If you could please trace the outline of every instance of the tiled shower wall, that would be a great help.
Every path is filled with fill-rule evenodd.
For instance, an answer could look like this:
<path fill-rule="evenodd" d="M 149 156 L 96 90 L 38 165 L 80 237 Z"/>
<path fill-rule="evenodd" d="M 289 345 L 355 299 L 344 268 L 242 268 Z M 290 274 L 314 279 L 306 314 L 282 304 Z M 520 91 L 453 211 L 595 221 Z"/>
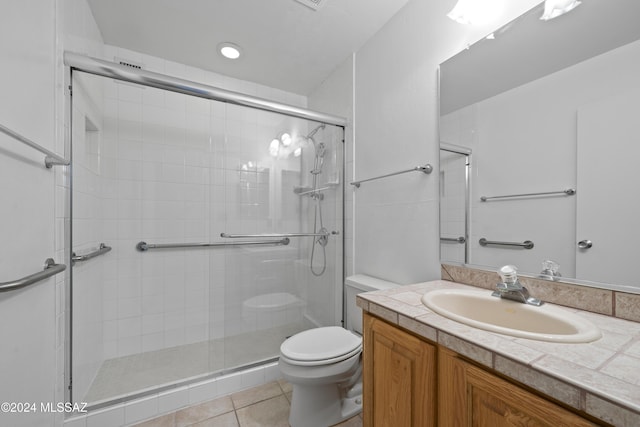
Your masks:
<path fill-rule="evenodd" d="M 103 302 L 105 358 L 121 356 L 204 340 L 208 338 L 209 254 L 201 250 L 188 252 L 178 251 L 139 253 L 135 245 L 142 240 L 152 243 L 207 241 L 209 236 L 209 209 L 219 208 L 220 200 L 210 206 L 209 182 L 210 166 L 209 145 L 218 146 L 224 143 L 224 107 L 212 112 L 207 102 L 193 103 L 184 96 L 107 80 L 105 84 L 105 121 L 103 144 L 103 180 L 104 196 L 102 203 L 103 234 L 114 246 L 113 255 L 105 263 L 105 292 Z M 210 142 L 209 130 L 214 132 Z"/>
<path fill-rule="evenodd" d="M 105 292 L 103 302 L 104 356 L 108 358 L 200 341 L 225 335 L 225 306 L 234 292 L 224 289 L 225 279 L 234 278 L 234 263 L 247 261 L 238 251 L 221 249 L 139 253 L 134 247 L 140 240 L 155 243 L 217 241 L 220 232 L 265 232 L 278 225 L 271 222 L 275 213 L 268 205 L 269 168 L 268 145 L 284 119 L 279 116 L 149 88 L 143 88 L 104 79 L 104 126 L 102 130 L 103 236 L 115 248 L 105 259 Z M 105 56 L 142 64 L 147 69 L 193 80 L 220 84 L 227 79 L 177 64 L 108 47 Z M 304 107 L 305 98 L 287 94 L 284 100 Z M 261 166 L 243 170 L 250 161 Z M 237 327 L 227 325 L 228 332 L 241 332 Z M 240 185 L 251 185 L 255 187 L 240 191 Z M 262 87 L 265 95 L 273 95 L 272 90 Z M 209 316 L 209 300 L 213 305 L 211 320 Z M 223 81 L 212 82 L 217 77 Z"/>

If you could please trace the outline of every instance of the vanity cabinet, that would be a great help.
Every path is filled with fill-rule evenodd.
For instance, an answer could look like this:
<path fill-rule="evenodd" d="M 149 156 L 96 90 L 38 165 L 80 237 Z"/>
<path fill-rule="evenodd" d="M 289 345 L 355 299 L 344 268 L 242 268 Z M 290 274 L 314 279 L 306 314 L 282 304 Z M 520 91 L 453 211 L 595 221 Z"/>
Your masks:
<path fill-rule="evenodd" d="M 364 426 L 377 426 L 410 427 L 433 426 L 436 415 L 436 346 L 420 339 L 383 321 L 365 313 L 363 318 L 364 330 L 363 415 Z"/>
<path fill-rule="evenodd" d="M 438 394 L 439 426 L 489 426 L 493 427 L 522 426 L 562 426 L 581 427 L 597 425 L 570 411 L 544 398 L 462 359 L 459 355 L 440 346 L 438 353 L 438 373 L 439 377 Z"/>
<path fill-rule="evenodd" d="M 552 426 L 580 427 L 597 425 L 577 414 L 527 389 L 467 360 L 453 351 L 420 338 L 369 314 L 364 312 L 364 343 L 363 404 L 364 426 L 443 426 L 448 427 L 477 426 L 481 427 Z"/>

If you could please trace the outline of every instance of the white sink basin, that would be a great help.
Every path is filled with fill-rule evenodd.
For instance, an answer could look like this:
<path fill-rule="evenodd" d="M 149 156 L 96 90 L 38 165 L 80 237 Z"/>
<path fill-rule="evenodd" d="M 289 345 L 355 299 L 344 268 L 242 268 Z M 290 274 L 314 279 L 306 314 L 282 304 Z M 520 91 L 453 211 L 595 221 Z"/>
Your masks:
<path fill-rule="evenodd" d="M 422 303 L 436 313 L 456 321 L 478 328 L 498 333 L 522 338 L 563 343 L 584 343 L 594 341 L 601 337 L 601 331 L 590 322 L 562 308 L 546 305 L 538 307 L 528 305 L 491 296 L 491 290 L 465 290 L 433 290 L 423 295 Z"/>

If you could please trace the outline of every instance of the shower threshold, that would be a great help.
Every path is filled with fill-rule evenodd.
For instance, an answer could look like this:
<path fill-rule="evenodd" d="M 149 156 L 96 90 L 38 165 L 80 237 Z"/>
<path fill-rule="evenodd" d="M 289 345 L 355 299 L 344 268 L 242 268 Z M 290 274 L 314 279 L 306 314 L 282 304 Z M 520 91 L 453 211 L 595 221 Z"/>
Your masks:
<path fill-rule="evenodd" d="M 268 329 L 205 341 L 105 360 L 99 369 L 86 395 L 81 399 L 74 400 L 88 402 L 91 407 L 101 407 L 113 402 L 127 400 L 135 395 L 147 394 L 160 388 L 165 389 L 176 383 L 182 384 L 199 380 L 219 373 L 232 371 L 242 367 L 254 365 L 259 362 L 278 357 L 280 344 L 289 336 L 309 328 L 308 322 L 298 322 Z"/>

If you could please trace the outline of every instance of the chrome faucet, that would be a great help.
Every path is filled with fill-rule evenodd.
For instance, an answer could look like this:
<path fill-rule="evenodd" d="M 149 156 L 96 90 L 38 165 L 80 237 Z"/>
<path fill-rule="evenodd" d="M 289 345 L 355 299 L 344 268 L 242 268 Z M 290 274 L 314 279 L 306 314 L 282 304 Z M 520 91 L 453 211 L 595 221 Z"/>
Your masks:
<path fill-rule="evenodd" d="M 498 272 L 504 282 L 496 284 L 496 289 L 492 294 L 492 296 L 503 298 L 526 304 L 537 306 L 540 306 L 544 303 L 539 299 L 530 296 L 529 291 L 523 286 L 522 286 L 518 280 L 515 266 L 508 265 L 501 268 Z"/>

